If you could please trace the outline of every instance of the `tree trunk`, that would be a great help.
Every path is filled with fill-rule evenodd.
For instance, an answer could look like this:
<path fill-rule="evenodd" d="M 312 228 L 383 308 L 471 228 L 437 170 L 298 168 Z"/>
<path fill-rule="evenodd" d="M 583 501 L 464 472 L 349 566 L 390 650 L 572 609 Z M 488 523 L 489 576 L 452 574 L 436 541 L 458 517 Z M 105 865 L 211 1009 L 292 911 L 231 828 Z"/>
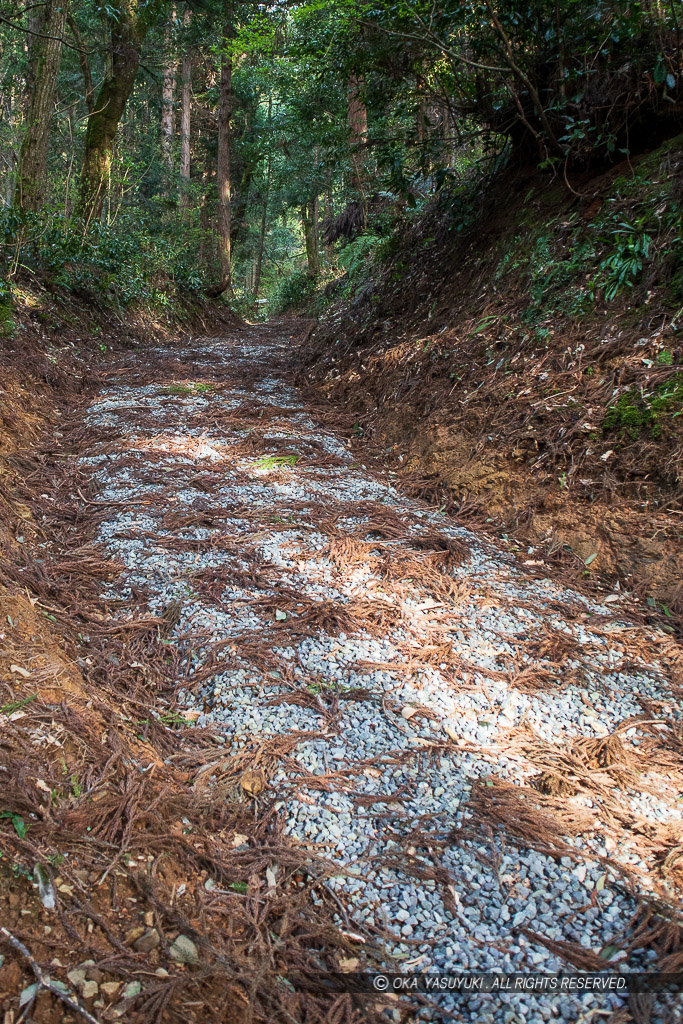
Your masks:
<path fill-rule="evenodd" d="M 191 171 L 191 155 L 190 151 L 191 135 L 191 101 L 192 79 L 192 62 L 187 43 L 185 43 L 185 49 L 182 61 L 181 78 L 181 139 L 180 172 L 182 192 L 181 199 L 183 209 L 188 213 L 190 204 L 189 187 Z M 184 15 L 184 28 L 189 27 L 191 19 L 191 11 L 187 9 Z"/>
<path fill-rule="evenodd" d="M 209 247 L 210 235 L 210 224 L 207 197 L 207 181 L 208 177 L 205 169 L 202 175 L 202 193 L 199 216 L 200 228 L 200 234 L 198 260 L 202 269 L 206 269 L 208 264 L 208 258 L 207 251 Z"/>
<path fill-rule="evenodd" d="M 28 13 L 28 33 L 25 39 L 24 46 L 26 57 L 26 73 L 24 82 L 23 111 L 25 118 L 28 119 L 31 103 L 35 88 L 38 63 L 42 45 L 44 41 L 41 36 L 45 31 L 47 12 L 47 6 L 41 3 L 30 6 Z"/>
<path fill-rule="evenodd" d="M 316 279 L 319 273 L 319 264 L 318 243 L 316 227 L 316 213 L 317 199 L 313 199 L 308 203 L 301 206 L 301 215 L 307 259 L 307 272 L 309 277 Z"/>
<path fill-rule="evenodd" d="M 368 131 L 367 108 L 361 97 L 363 81 L 353 74 L 349 80 L 347 99 L 347 114 L 352 165 L 353 170 L 351 184 L 352 188 L 365 198 L 364 186 L 365 176 L 364 170 L 365 152 Z"/>
<path fill-rule="evenodd" d="M 232 110 L 232 61 L 230 55 L 224 54 L 222 58 L 220 82 L 220 103 L 218 125 L 217 181 L 218 201 L 217 223 L 218 231 L 218 244 L 221 278 L 219 287 L 210 289 L 210 297 L 216 297 L 227 290 L 231 289 L 231 178 L 230 121 Z"/>
<path fill-rule="evenodd" d="M 267 224 L 267 219 L 272 163 L 272 155 L 269 153 L 267 165 L 267 171 L 265 193 L 263 203 L 260 231 L 259 246 L 254 278 L 253 293 L 254 300 L 258 297 L 261 277 Z"/>
<path fill-rule="evenodd" d="M 332 176 L 333 172 L 332 165 L 328 157 L 326 160 L 324 176 L 325 185 L 323 207 L 323 239 L 324 249 L 327 259 L 331 260 L 333 253 L 333 245 L 328 240 L 328 232 L 334 218 L 334 206 Z"/>
<path fill-rule="evenodd" d="M 50 125 L 56 90 L 56 83 L 61 59 L 62 39 L 66 24 L 68 0 L 47 0 L 45 9 L 44 34 L 50 38 L 37 38 L 35 46 L 35 77 L 27 114 L 27 126 L 20 152 L 14 203 L 24 212 L 39 210 L 44 201 L 47 175 L 47 162 Z"/>
<path fill-rule="evenodd" d="M 267 224 L 267 217 L 272 167 L 272 151 L 270 148 L 270 131 L 269 133 L 269 148 L 267 162 L 267 168 L 265 190 L 263 201 L 262 213 L 260 229 L 259 246 L 254 276 L 253 293 L 254 300 L 258 297 L 261 277 Z M 269 131 L 270 130 L 272 119 L 272 95 L 269 95 L 268 106 L 268 117 L 267 122 Z"/>
<path fill-rule="evenodd" d="M 13 206 L 16 183 L 16 168 L 18 164 L 18 152 L 12 147 L 7 149 L 6 162 L 6 169 L 4 182 L 5 196 L 5 205 L 9 207 Z M 17 101 L 17 88 L 12 84 L 5 95 L 3 105 L 2 116 L 7 126 L 11 126 L 14 134 L 17 119 L 17 115 L 21 107 L 21 103 Z"/>
<path fill-rule="evenodd" d="M 139 66 L 142 43 L 149 28 L 164 5 L 165 0 L 151 0 L 139 14 L 137 0 L 115 0 L 108 21 L 110 41 L 106 76 L 99 90 L 93 112 L 89 115 L 79 194 L 79 214 L 88 226 L 100 217 L 110 175 L 112 152 L 117 130 L 127 102 L 133 89 Z"/>
<path fill-rule="evenodd" d="M 168 195 L 173 173 L 173 145 L 175 129 L 174 106 L 175 82 L 176 69 L 173 48 L 173 25 L 175 21 L 176 11 L 173 7 L 164 34 L 164 61 L 162 87 L 161 125 L 161 153 L 164 178 L 164 191 Z"/>

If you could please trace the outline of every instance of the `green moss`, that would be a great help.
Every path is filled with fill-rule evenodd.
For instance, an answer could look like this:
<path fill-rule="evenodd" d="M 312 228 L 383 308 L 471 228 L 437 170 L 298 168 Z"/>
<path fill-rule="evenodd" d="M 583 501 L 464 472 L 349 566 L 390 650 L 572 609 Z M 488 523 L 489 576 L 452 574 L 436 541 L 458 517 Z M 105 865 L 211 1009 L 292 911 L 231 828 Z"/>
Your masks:
<path fill-rule="evenodd" d="M 660 436 L 665 421 L 674 419 L 683 413 L 683 373 L 678 372 L 661 384 L 651 394 L 645 394 L 634 388 L 620 397 L 616 404 L 608 409 L 603 425 L 604 431 L 617 431 L 621 437 L 626 434 L 635 440 L 645 434 L 655 438 Z"/>
<path fill-rule="evenodd" d="M 2 304 L 0 304 L 0 337 L 11 337 L 14 333 L 15 329 L 15 325 L 11 306 Z"/>

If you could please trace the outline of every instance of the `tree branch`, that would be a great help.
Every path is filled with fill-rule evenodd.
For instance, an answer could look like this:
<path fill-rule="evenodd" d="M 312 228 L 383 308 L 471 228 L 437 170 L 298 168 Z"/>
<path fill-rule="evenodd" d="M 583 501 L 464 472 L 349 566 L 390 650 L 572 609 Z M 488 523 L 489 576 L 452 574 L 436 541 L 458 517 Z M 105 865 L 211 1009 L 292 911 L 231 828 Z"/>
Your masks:
<path fill-rule="evenodd" d="M 63 36 L 56 36 L 44 33 L 38 32 L 11 21 L 0 14 L 0 22 L 4 23 L 13 28 L 21 32 L 40 38 L 58 41 L 63 45 L 70 49 L 80 52 L 91 53 L 95 51 L 81 51 L 79 47 L 69 43 Z M 42 6 L 37 4 L 34 6 Z"/>
<path fill-rule="evenodd" d="M 0 925 L 0 935 L 19 953 L 27 960 L 41 988 L 45 988 L 58 998 L 74 1012 L 78 1013 L 90 1024 L 98 1024 L 97 1019 L 92 1015 L 48 976 L 44 975 L 42 970 L 25 945 L 4 927 Z"/>

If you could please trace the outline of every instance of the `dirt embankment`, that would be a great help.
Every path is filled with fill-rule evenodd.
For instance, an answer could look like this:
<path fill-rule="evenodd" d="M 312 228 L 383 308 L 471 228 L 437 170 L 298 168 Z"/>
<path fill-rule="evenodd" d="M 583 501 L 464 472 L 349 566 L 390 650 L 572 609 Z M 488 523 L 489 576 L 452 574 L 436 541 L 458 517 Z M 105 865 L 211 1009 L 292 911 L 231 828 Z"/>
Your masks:
<path fill-rule="evenodd" d="M 644 613 L 670 629 L 683 612 L 682 506 L 683 380 L 683 258 L 681 254 L 683 187 L 683 136 L 661 148 L 591 180 L 572 182 L 573 191 L 526 174 L 512 173 L 458 203 L 444 198 L 407 231 L 389 260 L 353 298 L 331 309 L 312 333 L 305 348 L 306 376 L 317 392 L 344 409 L 359 447 L 391 461 L 402 484 L 455 508 L 504 536 L 526 561 L 542 570 L 555 563 L 581 585 L 627 589 L 643 603 Z"/>

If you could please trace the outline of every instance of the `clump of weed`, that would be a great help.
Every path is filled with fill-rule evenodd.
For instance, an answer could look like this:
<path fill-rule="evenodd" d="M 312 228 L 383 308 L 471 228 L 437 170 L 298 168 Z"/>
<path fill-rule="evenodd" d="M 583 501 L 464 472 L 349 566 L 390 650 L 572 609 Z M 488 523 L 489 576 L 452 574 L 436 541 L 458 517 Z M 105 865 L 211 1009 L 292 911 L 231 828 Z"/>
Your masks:
<path fill-rule="evenodd" d="M 292 467 L 296 465 L 299 460 L 299 455 L 286 455 L 282 456 L 265 456 L 261 458 L 254 463 L 254 467 L 261 469 L 270 469 L 288 466 Z"/>
<path fill-rule="evenodd" d="M 180 396 L 185 396 L 204 393 L 212 390 L 212 384 L 197 382 L 199 383 L 179 384 L 174 384 L 162 389 L 161 394 Z"/>

